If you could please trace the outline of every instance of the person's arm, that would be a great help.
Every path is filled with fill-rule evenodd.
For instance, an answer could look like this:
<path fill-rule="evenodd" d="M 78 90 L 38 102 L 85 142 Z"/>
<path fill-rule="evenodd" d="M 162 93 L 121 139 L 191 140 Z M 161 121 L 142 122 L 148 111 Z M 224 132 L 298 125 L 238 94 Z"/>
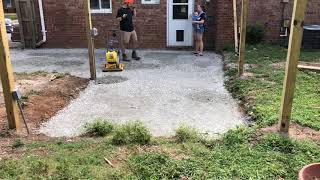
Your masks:
<path fill-rule="evenodd" d="M 121 12 L 120 8 L 117 13 L 116 19 L 118 20 L 116 21 L 120 21 L 119 22 L 123 20 L 123 19 L 127 17 L 127 15 L 125 14 L 122 13 L 124 12 Z"/>
<path fill-rule="evenodd" d="M 205 20 L 205 15 L 203 12 L 200 16 L 200 21 L 193 21 L 194 24 L 204 24 L 206 19 Z"/>
<path fill-rule="evenodd" d="M 133 16 L 136 17 L 137 13 L 136 9 L 137 8 L 133 7 Z"/>
<path fill-rule="evenodd" d="M 193 21 L 194 24 L 204 24 L 205 22 L 204 18 L 203 20 L 197 21 Z"/>

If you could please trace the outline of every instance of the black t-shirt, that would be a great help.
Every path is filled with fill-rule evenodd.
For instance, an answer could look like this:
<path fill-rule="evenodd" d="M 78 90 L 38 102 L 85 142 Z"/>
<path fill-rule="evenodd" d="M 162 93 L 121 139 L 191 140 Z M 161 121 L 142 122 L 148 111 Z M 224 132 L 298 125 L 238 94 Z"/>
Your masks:
<path fill-rule="evenodd" d="M 127 14 L 127 17 L 123 18 L 120 22 L 120 30 L 128 32 L 132 32 L 134 30 L 133 21 L 134 12 L 131 8 L 127 8 L 121 7 L 118 11 L 117 15 L 117 19 L 119 17 L 123 17 L 124 14 Z"/>

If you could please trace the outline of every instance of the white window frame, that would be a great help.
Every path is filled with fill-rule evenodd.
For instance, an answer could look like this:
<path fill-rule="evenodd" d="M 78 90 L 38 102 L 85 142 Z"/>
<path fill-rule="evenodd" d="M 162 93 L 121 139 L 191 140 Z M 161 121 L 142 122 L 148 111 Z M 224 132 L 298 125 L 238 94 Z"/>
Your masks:
<path fill-rule="evenodd" d="M 106 13 L 111 14 L 112 12 L 112 0 L 108 0 L 110 1 L 110 8 L 108 9 L 102 9 L 101 4 L 102 6 L 101 0 L 99 0 L 99 3 L 100 9 L 91 9 L 91 13 L 94 14 L 99 14 Z"/>
<path fill-rule="evenodd" d="M 141 3 L 144 4 L 160 4 L 160 0 L 149 0 L 151 1 L 142 0 Z"/>

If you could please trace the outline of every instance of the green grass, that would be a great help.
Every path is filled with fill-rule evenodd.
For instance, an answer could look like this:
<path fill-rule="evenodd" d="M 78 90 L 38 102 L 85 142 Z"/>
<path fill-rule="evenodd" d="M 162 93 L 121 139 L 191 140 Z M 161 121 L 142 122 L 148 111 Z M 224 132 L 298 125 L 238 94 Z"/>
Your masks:
<path fill-rule="evenodd" d="M 271 125 L 277 122 L 278 120 L 284 75 L 284 68 L 276 68 L 272 67 L 272 63 L 284 63 L 286 58 L 287 51 L 285 48 L 275 45 L 262 44 L 254 46 L 249 46 L 247 50 L 246 63 L 259 65 L 258 67 L 252 68 L 246 71 L 256 74 L 256 78 L 247 79 L 243 80 L 239 79 L 233 79 L 227 82 L 226 83 L 228 88 L 236 98 L 247 101 L 246 108 L 247 113 L 257 120 L 258 124 L 262 127 Z M 297 78 L 295 95 L 292 116 L 293 121 L 301 125 L 310 127 L 317 130 L 320 130 L 320 85 L 320 74 L 313 72 L 303 71 L 299 71 Z M 309 62 L 320 62 L 320 51 L 307 51 L 301 53 L 301 60 Z M 237 71 L 234 69 L 227 69 L 227 76 L 235 76 Z M 236 63 L 237 59 L 235 55 L 225 63 Z"/>
<path fill-rule="evenodd" d="M 17 20 L 18 19 L 17 14 L 13 13 L 5 13 L 5 18 L 8 18 L 12 20 Z"/>
<path fill-rule="evenodd" d="M 136 155 L 130 158 L 129 165 L 133 170 L 134 175 L 141 179 L 148 177 L 152 179 L 178 179 L 182 177 L 187 177 L 191 179 L 278 179 L 282 178 L 289 179 L 297 179 L 297 174 L 301 167 L 307 163 L 319 161 L 319 151 L 316 146 L 307 142 L 300 143 L 271 135 L 264 137 L 265 140 L 259 144 L 253 145 L 247 143 L 237 144 L 230 146 L 218 144 L 209 149 L 200 144 L 187 144 L 184 148 L 189 148 L 188 158 L 181 160 L 173 160 L 168 154 L 155 152 Z M 290 142 L 293 147 L 289 154 L 287 151 L 282 152 L 272 148 L 268 143 L 272 142 L 276 137 L 280 144 Z"/>
<path fill-rule="evenodd" d="M 98 138 L 83 138 L 79 140 L 71 141 L 56 140 L 48 142 L 31 142 L 33 143 L 22 142 L 24 146 L 16 151 L 22 153 L 21 157 L 17 156 L 10 158 L 5 158 L 0 161 L 0 179 L 119 179 L 179 179 L 184 177 L 192 179 L 297 179 L 298 172 L 304 165 L 320 161 L 320 147 L 313 142 L 292 140 L 276 135 L 265 135 L 259 138 L 255 143 L 250 142 L 254 135 L 254 130 L 250 129 L 236 129 L 229 132 L 218 140 L 210 140 L 210 147 L 204 142 L 193 142 L 179 143 L 175 141 L 161 138 L 155 139 L 155 142 L 145 146 L 133 145 L 131 144 L 119 146 L 114 145 L 111 140 L 112 137 Z M 113 168 L 103 159 L 106 158 L 112 162 L 116 160 L 121 161 Z"/>
<path fill-rule="evenodd" d="M 51 73 L 43 71 L 37 71 L 35 72 L 28 73 L 26 72 L 21 72 L 15 73 L 15 75 L 20 76 L 46 76 Z"/>

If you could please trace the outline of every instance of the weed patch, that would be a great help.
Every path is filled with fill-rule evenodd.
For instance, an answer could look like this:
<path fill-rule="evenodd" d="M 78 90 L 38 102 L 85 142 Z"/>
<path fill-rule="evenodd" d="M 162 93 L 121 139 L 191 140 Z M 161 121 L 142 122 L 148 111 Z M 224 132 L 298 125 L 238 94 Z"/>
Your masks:
<path fill-rule="evenodd" d="M 111 133 L 114 129 L 114 125 L 111 123 L 102 119 L 97 119 L 92 123 L 86 124 L 85 127 L 86 134 L 92 136 L 105 136 Z"/>
<path fill-rule="evenodd" d="M 175 137 L 177 141 L 178 142 L 180 143 L 192 141 L 196 141 L 200 139 L 199 132 L 195 129 L 191 127 L 189 127 L 185 125 L 184 125 L 182 126 L 181 126 L 176 130 Z"/>
<path fill-rule="evenodd" d="M 140 144 L 142 145 L 149 144 L 151 140 L 151 134 L 147 128 L 140 122 L 133 122 L 135 123 L 131 123 L 123 125 L 122 125 L 117 128 L 116 129 L 113 134 L 112 140 L 113 144 L 117 145 L 130 144 Z"/>
<path fill-rule="evenodd" d="M 12 146 L 12 148 L 16 149 L 19 148 L 23 147 L 25 145 L 23 141 L 21 139 L 17 139 Z"/>

